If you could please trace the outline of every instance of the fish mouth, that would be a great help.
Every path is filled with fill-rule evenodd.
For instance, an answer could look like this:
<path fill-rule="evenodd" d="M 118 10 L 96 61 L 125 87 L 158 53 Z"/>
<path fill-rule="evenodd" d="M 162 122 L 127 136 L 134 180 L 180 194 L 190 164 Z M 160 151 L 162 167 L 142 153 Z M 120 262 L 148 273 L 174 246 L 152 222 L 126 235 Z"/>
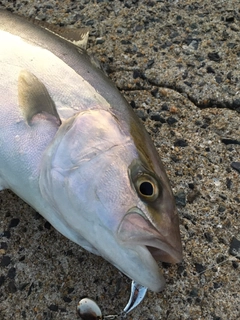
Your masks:
<path fill-rule="evenodd" d="M 174 250 L 170 250 L 173 251 L 170 255 L 169 252 L 169 248 L 165 251 L 156 247 L 146 246 L 146 247 L 152 256 L 156 261 L 157 262 L 162 262 L 173 263 L 178 263 L 182 261 L 182 253 L 178 251 Z"/>
<path fill-rule="evenodd" d="M 154 260 L 157 262 L 178 263 L 182 261 L 182 248 L 180 235 L 178 221 L 175 224 L 176 221 L 167 225 L 164 221 L 156 226 L 153 222 L 148 219 L 142 211 L 142 210 L 136 207 L 130 209 L 124 217 L 119 226 L 118 231 L 118 236 L 120 240 L 124 243 L 128 245 L 135 245 L 145 247 L 149 252 Z"/>

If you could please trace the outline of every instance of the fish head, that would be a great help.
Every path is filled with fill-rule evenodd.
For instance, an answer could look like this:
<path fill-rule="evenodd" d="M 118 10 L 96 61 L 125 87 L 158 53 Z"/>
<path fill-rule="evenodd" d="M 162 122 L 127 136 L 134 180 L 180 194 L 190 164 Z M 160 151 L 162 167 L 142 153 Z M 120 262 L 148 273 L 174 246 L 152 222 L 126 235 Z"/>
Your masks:
<path fill-rule="evenodd" d="M 147 137 L 147 148 L 137 148 L 136 142 L 121 125 L 115 115 L 105 110 L 90 110 L 81 113 L 62 124 L 52 144 L 47 151 L 43 160 L 40 182 L 41 191 L 43 195 L 53 207 L 55 212 L 55 221 L 51 221 L 56 229 L 91 252 L 99 254 L 136 282 L 154 291 L 159 291 L 163 289 L 165 282 L 156 261 L 177 262 L 181 261 L 182 252 L 178 217 L 171 189 L 163 167 L 153 146 Z"/>

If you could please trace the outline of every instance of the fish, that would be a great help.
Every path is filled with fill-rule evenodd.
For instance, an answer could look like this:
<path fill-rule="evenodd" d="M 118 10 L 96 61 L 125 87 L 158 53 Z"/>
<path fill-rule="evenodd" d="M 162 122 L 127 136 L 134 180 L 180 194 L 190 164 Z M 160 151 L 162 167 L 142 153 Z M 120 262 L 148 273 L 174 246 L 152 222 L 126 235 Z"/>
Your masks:
<path fill-rule="evenodd" d="M 155 292 L 163 290 L 166 282 L 157 262 L 179 263 L 182 259 L 182 246 L 179 227 L 179 219 L 170 183 L 158 153 L 146 130 L 126 100 L 113 83 L 86 52 L 86 32 L 67 30 L 67 36 L 46 24 L 35 23 L 5 10 L 0 10 L 0 190 L 10 189 L 38 212 L 57 230 L 66 237 L 92 253 L 101 256 L 135 282 Z"/>

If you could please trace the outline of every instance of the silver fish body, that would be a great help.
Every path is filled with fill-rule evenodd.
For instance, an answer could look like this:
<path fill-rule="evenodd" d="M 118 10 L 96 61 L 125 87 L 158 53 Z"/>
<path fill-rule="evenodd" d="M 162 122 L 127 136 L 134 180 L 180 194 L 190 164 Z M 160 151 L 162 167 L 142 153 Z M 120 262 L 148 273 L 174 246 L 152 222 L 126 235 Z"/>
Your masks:
<path fill-rule="evenodd" d="M 154 291 L 162 290 L 165 282 L 156 261 L 179 262 L 182 258 L 182 252 L 178 218 L 173 196 L 167 176 L 154 146 L 144 128 L 123 97 L 112 83 L 97 67 L 93 65 L 85 51 L 59 36 L 22 18 L 0 10 L 0 189 L 9 188 L 46 218 L 59 232 L 88 250 L 103 257 L 136 282 Z"/>

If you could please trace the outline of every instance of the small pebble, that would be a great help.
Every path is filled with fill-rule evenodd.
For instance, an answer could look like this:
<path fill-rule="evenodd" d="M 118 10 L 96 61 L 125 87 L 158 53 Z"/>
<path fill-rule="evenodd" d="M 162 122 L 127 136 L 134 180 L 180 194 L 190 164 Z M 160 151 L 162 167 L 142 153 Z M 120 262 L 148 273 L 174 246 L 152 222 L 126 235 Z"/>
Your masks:
<path fill-rule="evenodd" d="M 231 167 L 240 173 L 240 162 L 232 162 L 231 165 Z"/>
<path fill-rule="evenodd" d="M 182 207 L 186 206 L 186 195 L 184 191 L 179 191 L 175 196 L 176 205 L 179 206 L 184 206 Z"/>
<path fill-rule="evenodd" d="M 236 238 L 234 236 L 231 242 L 229 252 L 230 254 L 239 258 L 240 258 L 240 241 Z"/>

